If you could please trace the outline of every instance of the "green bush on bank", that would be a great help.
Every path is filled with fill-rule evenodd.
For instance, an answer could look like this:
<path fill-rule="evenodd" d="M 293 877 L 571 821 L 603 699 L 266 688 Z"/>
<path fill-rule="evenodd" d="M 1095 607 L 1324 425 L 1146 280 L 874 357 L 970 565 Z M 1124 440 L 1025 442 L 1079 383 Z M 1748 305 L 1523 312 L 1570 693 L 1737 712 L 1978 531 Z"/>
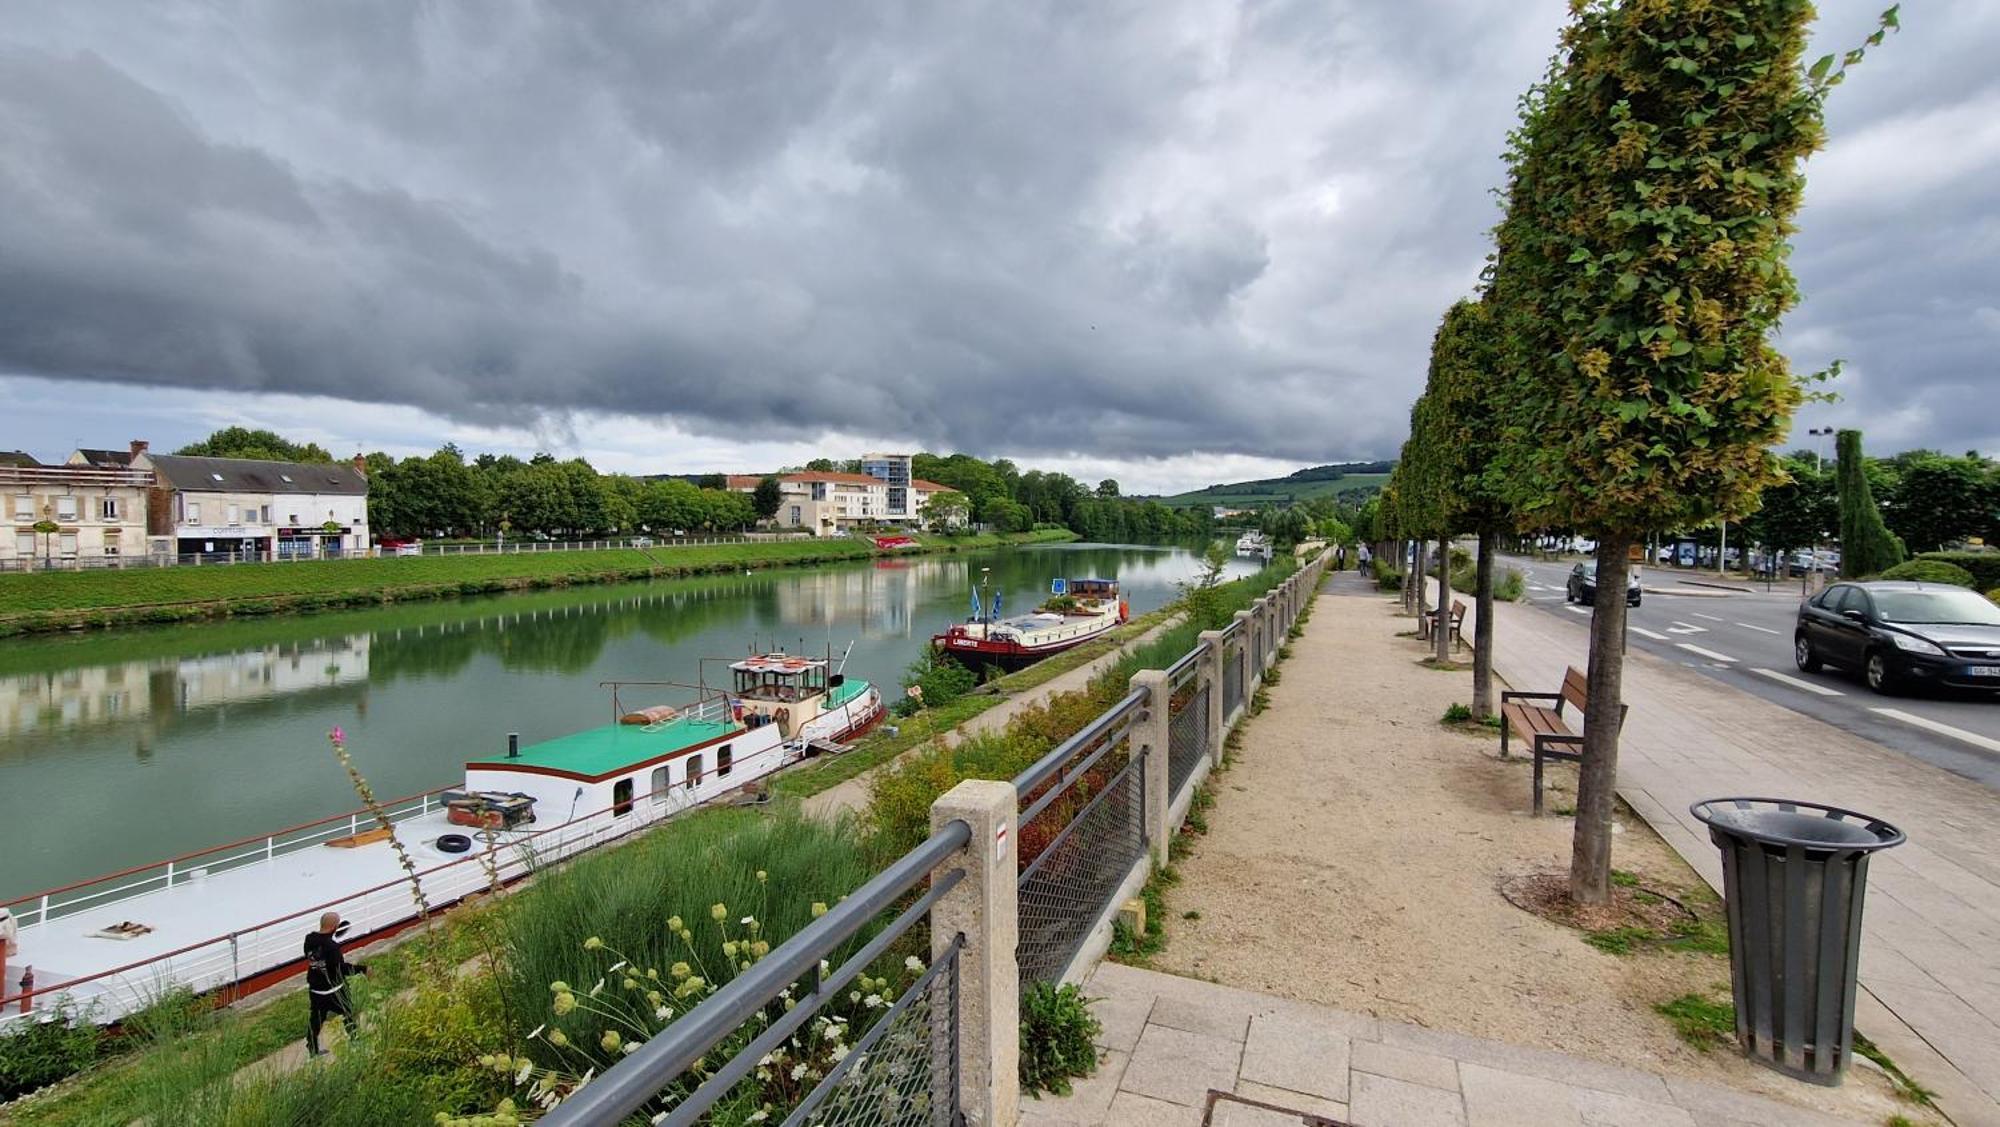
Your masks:
<path fill-rule="evenodd" d="M 1916 562 L 1933 561 L 1958 567 L 1969 573 L 1972 587 L 1977 590 L 1989 590 L 2000 588 L 2000 551 L 1927 552 L 1916 557 Z"/>

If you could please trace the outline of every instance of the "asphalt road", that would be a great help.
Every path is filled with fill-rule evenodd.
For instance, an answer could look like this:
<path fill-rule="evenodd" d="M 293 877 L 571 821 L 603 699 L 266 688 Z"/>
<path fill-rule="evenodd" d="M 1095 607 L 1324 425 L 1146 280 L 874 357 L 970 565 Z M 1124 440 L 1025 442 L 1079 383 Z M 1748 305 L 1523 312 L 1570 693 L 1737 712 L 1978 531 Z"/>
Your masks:
<path fill-rule="evenodd" d="M 2000 694 L 1984 697 L 1928 691 L 1921 695 L 1885 696 L 1875 694 L 1854 674 L 1829 666 L 1816 675 L 1798 671 L 1791 653 L 1801 582 L 1780 583 L 1773 591 L 1726 591 L 1682 582 L 1700 575 L 1671 568 L 1642 567 L 1642 605 L 1629 612 L 1628 645 L 1693 669 L 1724 682 L 1995 789 L 2000 789 Z M 1589 622 L 1589 608 L 1565 603 L 1565 585 L 1572 563 L 1505 557 L 1504 562 L 1528 575 L 1527 602 L 1547 613 L 1575 622 L 1581 645 Z"/>

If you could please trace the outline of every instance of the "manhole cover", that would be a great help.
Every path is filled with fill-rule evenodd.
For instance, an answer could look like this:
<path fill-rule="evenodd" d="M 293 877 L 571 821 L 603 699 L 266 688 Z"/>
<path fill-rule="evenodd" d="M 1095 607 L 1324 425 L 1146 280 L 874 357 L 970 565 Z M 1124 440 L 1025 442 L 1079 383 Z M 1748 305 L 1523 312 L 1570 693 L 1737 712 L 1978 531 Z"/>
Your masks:
<path fill-rule="evenodd" d="M 1349 1123 L 1304 1111 L 1211 1089 L 1208 1095 L 1203 1127 L 1292 1127 L 1297 1124 L 1306 1127 L 1354 1127 Z"/>

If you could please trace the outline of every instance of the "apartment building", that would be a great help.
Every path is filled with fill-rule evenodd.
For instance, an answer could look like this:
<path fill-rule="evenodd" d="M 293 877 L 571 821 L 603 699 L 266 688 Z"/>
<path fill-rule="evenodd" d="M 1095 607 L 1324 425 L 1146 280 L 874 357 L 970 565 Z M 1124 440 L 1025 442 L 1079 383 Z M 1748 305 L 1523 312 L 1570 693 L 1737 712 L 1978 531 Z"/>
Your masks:
<path fill-rule="evenodd" d="M 885 486 L 886 520 L 902 523 L 911 523 L 918 518 L 918 498 L 913 488 L 913 455 L 878 453 L 865 453 L 860 460 L 863 473 L 881 480 Z"/>
<path fill-rule="evenodd" d="M 150 454 L 138 443 L 131 461 L 133 468 L 150 470 L 156 479 L 149 500 L 148 532 L 172 554 L 255 559 L 317 558 L 366 554 L 370 543 L 367 513 L 368 482 L 359 456 L 350 464 L 321 464 Z"/>
<path fill-rule="evenodd" d="M 922 479 L 912 479 L 911 490 L 915 499 L 913 509 L 913 519 L 919 522 L 928 523 L 933 519 L 927 511 L 930 499 L 942 493 L 958 492 L 953 487 Z M 969 514 L 961 512 L 951 516 L 947 523 L 953 527 L 964 527 L 969 521 Z"/>
<path fill-rule="evenodd" d="M 835 535 L 859 525 L 891 522 L 887 483 L 871 475 L 813 471 L 777 475 L 782 501 L 773 522 L 782 530 L 804 530 L 816 536 Z M 739 492 L 754 493 L 763 477 L 759 475 L 730 475 L 726 487 Z"/>
<path fill-rule="evenodd" d="M 0 458 L 0 497 L 4 497 L 8 534 L 0 539 L 0 567 L 78 566 L 117 562 L 146 553 L 146 503 L 153 476 L 150 472 L 72 464 L 44 465 L 23 452 L 8 452 Z"/>

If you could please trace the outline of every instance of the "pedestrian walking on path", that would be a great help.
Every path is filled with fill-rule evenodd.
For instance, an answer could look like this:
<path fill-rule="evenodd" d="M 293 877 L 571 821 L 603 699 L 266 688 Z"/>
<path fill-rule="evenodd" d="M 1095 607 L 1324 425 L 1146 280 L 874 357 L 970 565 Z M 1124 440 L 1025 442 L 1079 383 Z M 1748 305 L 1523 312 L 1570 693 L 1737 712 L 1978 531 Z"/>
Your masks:
<path fill-rule="evenodd" d="M 349 975 L 367 975 L 367 965 L 346 963 L 338 935 L 345 926 L 336 912 L 326 912 L 321 917 L 318 930 L 308 934 L 304 942 L 304 952 L 308 968 L 307 983 L 310 1000 L 309 1024 L 306 1043 L 309 1056 L 317 1058 L 324 1054 L 320 1044 L 320 1033 L 326 1018 L 336 1016 L 351 1023 L 353 1011 L 348 986 Z"/>

